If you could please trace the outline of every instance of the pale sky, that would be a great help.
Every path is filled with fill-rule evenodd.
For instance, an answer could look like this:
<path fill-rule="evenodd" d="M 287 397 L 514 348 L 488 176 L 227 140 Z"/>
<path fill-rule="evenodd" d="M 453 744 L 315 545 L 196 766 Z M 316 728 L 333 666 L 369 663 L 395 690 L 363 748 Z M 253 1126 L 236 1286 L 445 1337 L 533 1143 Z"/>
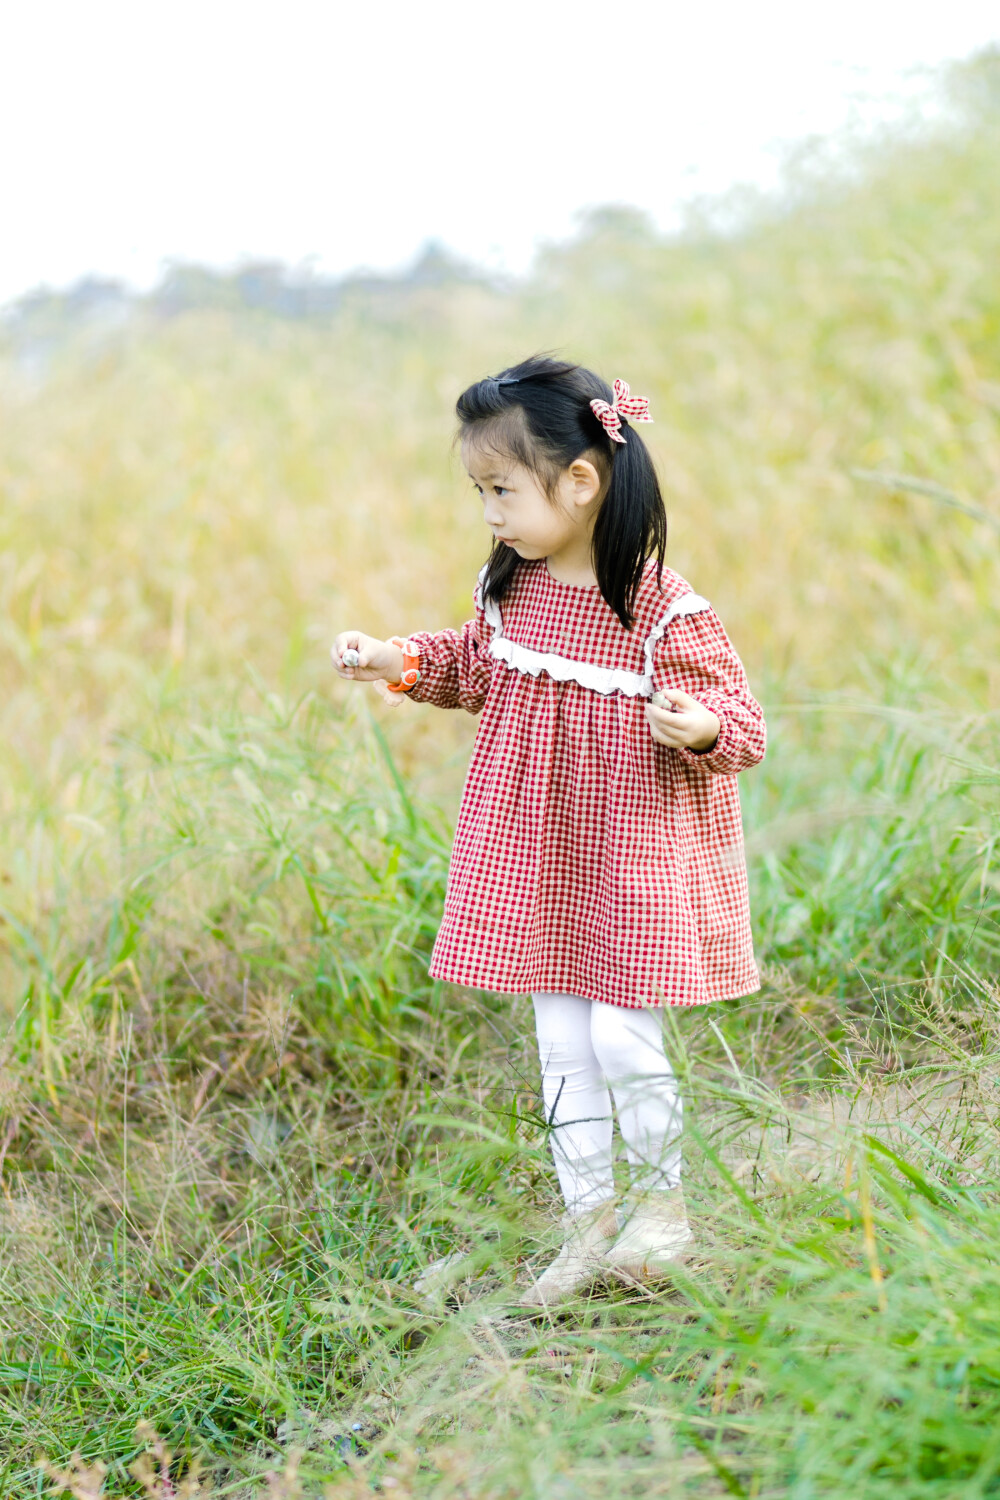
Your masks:
<path fill-rule="evenodd" d="M 401 266 L 431 237 L 478 263 L 520 272 L 540 242 L 567 236 L 580 209 L 603 203 L 633 203 L 669 227 L 683 199 L 742 181 L 773 182 L 781 143 L 837 128 L 859 98 L 913 91 L 905 76 L 1000 39 L 1000 9 L 995 0 L 955 0 L 933 7 L 908 0 L 842 0 L 835 8 L 788 0 L 721 0 L 683 5 L 671 0 L 357 0 L 347 3 L 258 0 L 32 0 L 6 6 L 0 25 L 0 302 L 40 284 L 62 286 L 89 272 L 150 286 L 171 258 L 227 267 L 249 258 L 274 258 L 328 272 Z"/>

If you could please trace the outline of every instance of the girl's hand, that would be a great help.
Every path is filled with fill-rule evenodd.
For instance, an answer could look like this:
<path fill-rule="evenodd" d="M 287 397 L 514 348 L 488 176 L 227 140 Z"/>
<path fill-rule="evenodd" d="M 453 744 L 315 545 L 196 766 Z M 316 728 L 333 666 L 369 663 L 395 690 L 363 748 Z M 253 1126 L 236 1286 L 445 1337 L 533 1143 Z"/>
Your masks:
<path fill-rule="evenodd" d="M 720 719 L 697 700 L 678 690 L 664 689 L 645 705 L 647 718 L 652 736 L 656 742 L 674 748 L 686 747 L 696 751 L 707 751 L 715 745 L 721 729 Z M 660 706 L 656 699 L 664 700 L 668 706 Z"/>
<path fill-rule="evenodd" d="M 387 641 L 382 641 L 356 631 L 346 631 L 337 635 L 331 649 L 331 657 L 337 674 L 349 680 L 368 681 L 382 679 L 389 682 L 399 682 L 404 668 L 403 654 L 398 647 Z M 345 651 L 357 652 L 357 665 L 345 665 L 344 656 Z"/>

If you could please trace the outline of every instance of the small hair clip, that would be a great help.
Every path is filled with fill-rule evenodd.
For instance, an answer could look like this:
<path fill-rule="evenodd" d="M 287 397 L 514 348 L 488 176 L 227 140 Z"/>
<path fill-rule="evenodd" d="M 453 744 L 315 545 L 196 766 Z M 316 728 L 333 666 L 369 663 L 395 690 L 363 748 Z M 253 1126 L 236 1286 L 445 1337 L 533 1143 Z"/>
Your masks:
<path fill-rule="evenodd" d="M 624 444 L 626 440 L 621 434 L 621 416 L 634 423 L 649 423 L 653 421 L 649 414 L 649 398 L 630 396 L 629 384 L 617 378 L 613 385 L 614 395 L 613 403 L 609 404 L 600 398 L 590 400 L 591 410 L 607 431 L 609 438 L 616 443 Z"/>

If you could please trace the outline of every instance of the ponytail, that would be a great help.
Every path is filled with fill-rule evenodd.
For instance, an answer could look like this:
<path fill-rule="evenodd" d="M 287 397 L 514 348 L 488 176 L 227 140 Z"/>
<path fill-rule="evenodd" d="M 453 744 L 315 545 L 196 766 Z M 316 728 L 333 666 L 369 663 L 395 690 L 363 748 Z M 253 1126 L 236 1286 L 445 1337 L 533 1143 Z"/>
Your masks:
<path fill-rule="evenodd" d="M 627 435 L 624 445 L 614 445 L 609 486 L 595 522 L 592 553 L 595 573 L 603 596 L 627 630 L 632 628 L 634 601 L 648 556 L 657 555 L 657 583 L 662 575 L 667 529 L 666 513 L 652 458 L 638 433 L 623 420 Z"/>

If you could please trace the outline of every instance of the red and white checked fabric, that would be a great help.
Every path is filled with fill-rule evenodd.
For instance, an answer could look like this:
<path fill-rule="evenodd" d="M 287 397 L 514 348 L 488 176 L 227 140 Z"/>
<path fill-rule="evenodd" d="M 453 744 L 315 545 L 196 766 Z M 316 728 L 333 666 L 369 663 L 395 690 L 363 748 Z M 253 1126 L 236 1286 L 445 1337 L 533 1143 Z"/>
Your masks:
<path fill-rule="evenodd" d="M 752 947 L 740 807 L 735 773 L 763 759 L 767 730 L 739 659 L 711 607 L 673 618 L 653 647 L 653 689 L 679 688 L 712 709 L 722 724 L 717 744 L 709 753 L 670 749 L 651 739 L 644 698 L 516 670 L 488 653 L 492 630 L 476 587 L 474 617 L 459 629 L 409 634 L 420 653 L 420 678 L 409 698 L 482 715 L 457 820 L 443 913 L 428 972 L 437 979 L 503 993 L 562 992 L 625 1007 L 697 1004 L 741 996 L 760 988 Z M 627 633 L 596 587 L 555 581 L 543 560 L 522 561 L 502 610 L 503 636 L 528 648 L 631 673 L 644 672 L 643 645 L 674 602 L 691 593 L 683 578 L 665 568 L 658 588 L 654 560 L 648 561 L 636 599 L 634 629 Z"/>
<path fill-rule="evenodd" d="M 614 395 L 612 405 L 599 398 L 592 399 L 590 403 L 591 409 L 605 428 L 612 441 L 622 444 L 627 440 L 621 435 L 621 416 L 634 423 L 649 423 L 653 421 L 649 413 L 649 402 L 647 397 L 631 397 L 629 385 L 621 379 L 615 379 L 613 386 Z"/>

